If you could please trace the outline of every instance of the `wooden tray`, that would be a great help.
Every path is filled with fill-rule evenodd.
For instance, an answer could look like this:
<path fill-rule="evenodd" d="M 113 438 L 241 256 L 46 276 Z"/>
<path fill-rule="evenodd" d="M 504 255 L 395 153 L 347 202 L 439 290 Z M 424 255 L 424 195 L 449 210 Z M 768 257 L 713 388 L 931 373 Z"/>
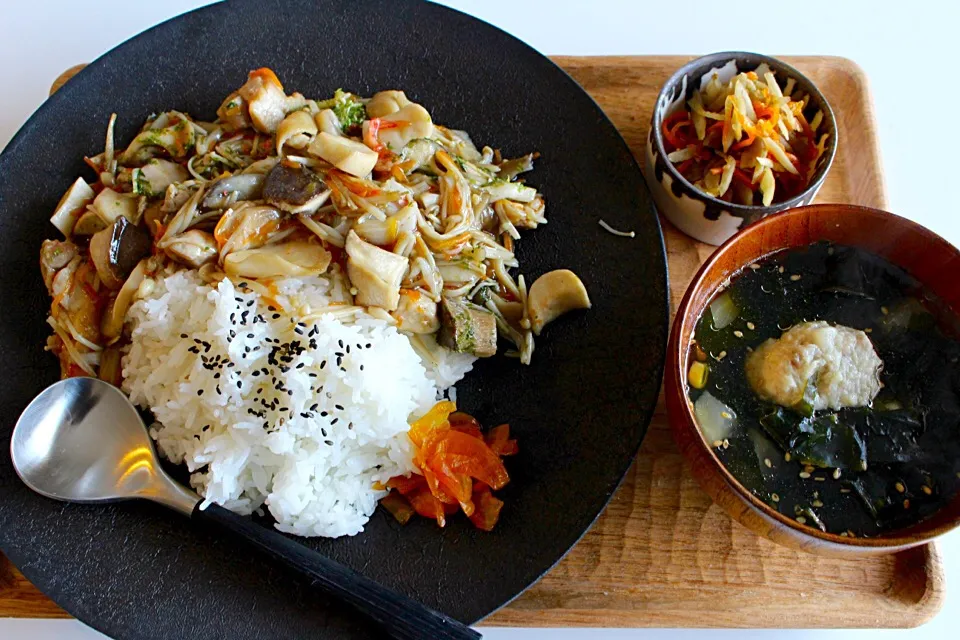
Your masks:
<path fill-rule="evenodd" d="M 892 556 L 854 560 L 823 558 L 779 547 L 742 528 L 712 503 L 693 481 L 672 441 L 661 400 L 639 456 L 608 508 L 581 542 L 546 577 L 505 608 L 483 621 L 487 626 L 688 627 L 905 627 L 920 625 L 938 612 L 945 595 L 943 568 L 935 546 L 930 545 Z M 791 57 L 787 59 L 819 85 L 838 117 L 840 144 L 834 166 L 819 196 L 820 201 L 851 202 L 885 209 L 887 203 L 866 76 L 854 63 L 841 58 Z M 688 58 L 680 57 L 560 57 L 554 58 L 604 107 L 641 163 L 653 102 L 664 80 Z M 0 556 L 0 617 L 68 617 Z M 714 250 L 685 236 L 664 221 L 673 311 L 699 264 Z"/>

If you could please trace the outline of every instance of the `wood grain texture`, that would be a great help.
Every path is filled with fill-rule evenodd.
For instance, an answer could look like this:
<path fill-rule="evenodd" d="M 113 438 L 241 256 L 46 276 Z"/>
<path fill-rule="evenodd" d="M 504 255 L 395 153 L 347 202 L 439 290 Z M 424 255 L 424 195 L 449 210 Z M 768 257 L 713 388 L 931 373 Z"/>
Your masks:
<path fill-rule="evenodd" d="M 689 627 L 905 627 L 920 625 L 939 611 L 945 591 L 943 569 L 934 544 L 889 556 L 850 560 L 814 556 L 775 545 L 736 523 L 699 488 L 672 441 L 662 397 L 639 456 L 603 515 L 572 552 L 545 577 L 508 606 L 485 620 L 484 626 Z M 866 77 L 854 63 L 840 58 L 784 57 L 819 86 L 836 112 L 840 133 L 837 159 L 816 201 L 856 203 L 883 209 L 887 203 Z M 556 57 L 556 61 L 593 96 L 620 130 L 640 163 L 654 100 L 662 84 L 688 57 Z M 64 613 L 0 558 L 0 616 L 67 617 Z M 669 262 L 673 312 L 697 268 L 715 248 L 695 242 L 663 222 Z"/>

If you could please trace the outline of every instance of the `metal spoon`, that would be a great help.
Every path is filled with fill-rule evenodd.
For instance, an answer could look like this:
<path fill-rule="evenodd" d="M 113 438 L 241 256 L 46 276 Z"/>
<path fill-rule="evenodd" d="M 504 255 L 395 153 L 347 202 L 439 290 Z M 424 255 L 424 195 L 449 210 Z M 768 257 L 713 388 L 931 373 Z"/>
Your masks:
<path fill-rule="evenodd" d="M 380 624 L 389 636 L 402 640 L 478 640 L 482 635 L 447 616 L 380 585 L 273 530 L 214 504 L 200 509 L 201 498 L 172 480 L 160 466 L 151 440 L 137 411 L 122 392 L 106 382 L 91 378 L 70 378 L 53 384 L 38 395 L 19 417 L 11 442 L 11 455 L 16 472 L 31 489 L 45 496 L 67 502 L 100 503 L 139 498 L 154 501 L 199 521 L 209 523 L 242 539 L 301 574 Z"/>

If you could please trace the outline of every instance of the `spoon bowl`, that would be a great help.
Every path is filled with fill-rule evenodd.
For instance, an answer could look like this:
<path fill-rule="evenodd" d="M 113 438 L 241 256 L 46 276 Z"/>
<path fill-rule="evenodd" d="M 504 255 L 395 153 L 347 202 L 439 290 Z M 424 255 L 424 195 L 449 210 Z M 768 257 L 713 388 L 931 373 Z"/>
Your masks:
<path fill-rule="evenodd" d="M 138 412 L 121 391 L 106 382 L 94 378 L 78 377 L 59 381 L 41 392 L 24 411 L 16 424 L 11 442 L 11 457 L 19 477 L 34 491 L 57 500 L 85 503 L 102 503 L 141 497 L 158 502 L 190 516 L 200 497 L 176 484 L 163 470 L 157 459 L 153 444 Z"/>

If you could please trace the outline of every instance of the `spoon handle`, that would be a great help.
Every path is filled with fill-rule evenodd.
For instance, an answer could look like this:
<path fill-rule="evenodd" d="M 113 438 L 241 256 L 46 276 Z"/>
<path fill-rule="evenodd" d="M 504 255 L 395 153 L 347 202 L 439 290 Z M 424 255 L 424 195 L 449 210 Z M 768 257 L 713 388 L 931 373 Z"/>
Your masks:
<path fill-rule="evenodd" d="M 193 520 L 212 524 L 241 538 L 263 552 L 305 576 L 381 625 L 386 633 L 397 640 L 480 640 L 481 635 L 467 626 L 406 596 L 385 587 L 281 534 L 215 504 L 211 504 L 202 510 L 198 504 L 192 515 Z"/>

